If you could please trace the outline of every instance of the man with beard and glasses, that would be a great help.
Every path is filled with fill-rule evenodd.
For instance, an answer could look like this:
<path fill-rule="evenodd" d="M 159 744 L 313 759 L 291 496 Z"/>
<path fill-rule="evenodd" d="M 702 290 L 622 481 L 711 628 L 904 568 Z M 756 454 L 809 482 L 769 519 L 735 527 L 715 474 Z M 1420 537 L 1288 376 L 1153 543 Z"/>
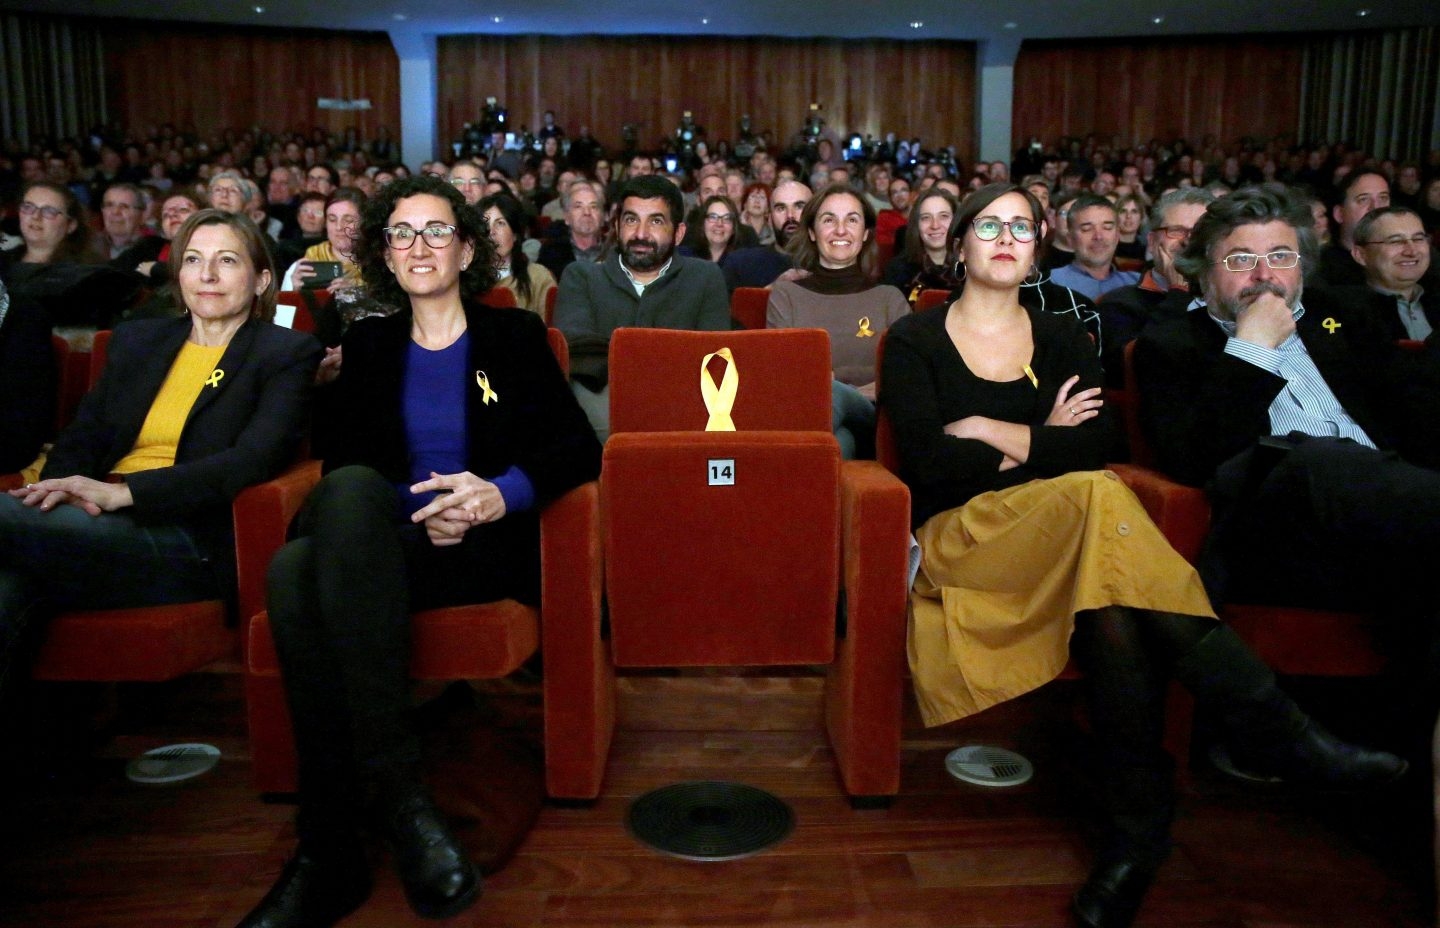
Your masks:
<path fill-rule="evenodd" d="M 685 233 L 683 200 L 678 189 L 665 177 L 644 175 L 626 180 L 617 191 L 618 212 L 615 222 L 616 251 L 599 264 L 577 261 L 566 267 L 560 281 L 553 325 L 564 333 L 570 346 L 572 387 L 601 441 L 609 434 L 608 343 L 613 330 L 625 326 L 718 331 L 730 328 L 729 300 L 720 268 L 706 260 L 675 255 L 676 243 Z"/>
<path fill-rule="evenodd" d="M 1195 224 L 1185 251 L 1175 260 L 1181 273 L 1197 283 L 1204 302 L 1179 321 L 1147 328 L 1136 342 L 1135 365 L 1142 423 L 1162 470 L 1184 483 L 1205 487 L 1214 507 L 1211 531 L 1199 568 L 1215 604 L 1228 600 L 1378 613 L 1383 619 L 1380 642 L 1394 652 L 1396 747 L 1413 757 L 1419 754 L 1440 705 L 1436 670 L 1440 660 L 1440 596 L 1427 580 L 1440 540 L 1440 363 L 1434 353 L 1401 352 L 1369 305 L 1302 288 L 1317 251 L 1311 213 L 1303 203 L 1269 189 L 1246 189 L 1216 201 Z"/>
<path fill-rule="evenodd" d="M 724 270 L 726 283 L 730 290 L 740 287 L 768 287 L 779 279 L 796 279 L 806 273 L 795 268 L 793 260 L 786 248 L 791 238 L 800 228 L 800 217 L 812 194 L 811 188 L 797 181 L 780 181 L 771 195 L 771 225 L 774 232 L 773 245 L 738 249 L 728 256 Z"/>

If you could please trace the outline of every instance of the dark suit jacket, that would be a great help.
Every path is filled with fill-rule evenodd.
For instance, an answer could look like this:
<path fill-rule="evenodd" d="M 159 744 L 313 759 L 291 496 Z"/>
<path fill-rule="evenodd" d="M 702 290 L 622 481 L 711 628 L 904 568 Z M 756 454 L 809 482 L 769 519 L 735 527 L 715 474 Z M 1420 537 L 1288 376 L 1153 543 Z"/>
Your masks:
<path fill-rule="evenodd" d="M 138 520 L 154 523 L 176 523 L 188 527 L 212 563 L 221 590 L 233 589 L 234 571 L 231 502 L 242 489 L 273 477 L 292 460 L 306 427 L 310 390 L 322 347 L 312 336 L 251 319 L 235 333 L 218 366 L 225 374 L 214 387 L 204 387 L 188 415 L 177 449 L 175 466 L 129 474 L 125 479 L 135 500 L 131 511 Z M 151 406 L 192 327 L 189 318 L 136 320 L 114 330 L 102 379 L 81 404 L 75 421 L 59 435 L 41 476 L 45 479 L 79 474 L 101 480 L 132 449 Z"/>
<path fill-rule="evenodd" d="M 1147 328 L 1136 342 L 1135 363 L 1142 427 L 1155 450 L 1161 470 L 1184 483 L 1203 486 L 1226 464 L 1242 454 L 1250 453 L 1259 437 L 1270 435 L 1269 406 L 1285 385 L 1285 380 L 1223 351 L 1227 336 L 1203 308 L 1176 321 Z M 1368 306 L 1353 304 L 1317 289 L 1307 291 L 1302 301 L 1306 309 L 1296 328 L 1312 359 L 1339 402 L 1380 448 L 1397 451 L 1417 465 L 1440 466 L 1440 429 L 1434 428 L 1440 408 L 1440 383 L 1435 355 L 1412 355 L 1398 350 Z M 1332 329 L 1324 325 L 1328 319 L 1340 324 Z"/>
<path fill-rule="evenodd" d="M 20 294 L 11 294 L 9 308 L 0 324 L 0 472 L 15 472 L 31 463 L 53 431 L 59 386 L 59 376 L 51 346 L 52 319 L 40 304 Z"/>
<path fill-rule="evenodd" d="M 529 477 L 541 504 L 599 475 L 601 446 L 574 397 L 548 345 L 545 325 L 534 313 L 471 304 L 466 310 L 469 339 L 469 375 L 466 382 L 467 466 L 472 473 L 490 480 L 516 465 Z M 328 414 L 325 470 L 358 463 L 374 468 L 394 484 L 407 484 L 411 481 L 409 452 L 402 409 L 404 366 L 413 315 L 407 310 L 388 317 L 369 317 L 355 322 L 344 337 L 344 365 L 326 403 Z M 475 374 L 483 371 L 498 399 L 486 404 Z"/>

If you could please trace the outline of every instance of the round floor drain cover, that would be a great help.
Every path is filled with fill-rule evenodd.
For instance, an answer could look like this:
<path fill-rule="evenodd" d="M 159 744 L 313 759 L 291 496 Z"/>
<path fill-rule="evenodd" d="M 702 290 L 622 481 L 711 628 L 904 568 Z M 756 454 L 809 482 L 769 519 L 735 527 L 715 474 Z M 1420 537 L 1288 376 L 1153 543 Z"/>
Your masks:
<path fill-rule="evenodd" d="M 126 776 L 132 782 L 146 784 L 168 784 L 181 782 L 205 774 L 216 766 L 221 755 L 219 749 L 211 745 L 198 743 L 172 745 L 151 750 L 131 760 L 126 767 Z"/>
<path fill-rule="evenodd" d="M 693 860 L 731 860 L 759 852 L 783 840 L 793 829 L 793 812 L 783 801 L 768 792 L 739 783 L 719 781 L 701 781 L 675 784 L 655 790 L 640 797 L 629 808 L 627 824 L 632 834 L 641 842 L 663 853 Z"/>
<path fill-rule="evenodd" d="M 1003 748 L 980 745 L 970 745 L 956 749 L 946 756 L 946 768 L 952 777 L 971 784 L 990 787 L 1010 787 L 1020 785 L 1030 780 L 1034 769 L 1030 761 L 1020 754 Z"/>

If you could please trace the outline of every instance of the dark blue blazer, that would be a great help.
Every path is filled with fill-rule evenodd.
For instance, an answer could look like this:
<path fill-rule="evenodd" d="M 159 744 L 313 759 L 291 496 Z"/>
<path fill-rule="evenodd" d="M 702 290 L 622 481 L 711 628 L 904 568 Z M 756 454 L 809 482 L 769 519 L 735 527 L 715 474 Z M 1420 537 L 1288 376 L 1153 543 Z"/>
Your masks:
<path fill-rule="evenodd" d="M 273 477 L 292 461 L 308 424 L 309 398 L 322 347 L 312 336 L 251 319 L 237 330 L 218 364 L 224 375 L 213 387 L 203 387 L 183 426 L 174 466 L 133 473 L 125 478 L 135 500 L 131 513 L 141 522 L 178 524 L 189 529 L 211 562 L 222 591 L 232 590 L 235 571 L 231 503 L 240 490 Z M 74 423 L 61 432 L 42 472 L 43 479 L 79 475 L 102 480 L 133 447 L 148 412 L 192 327 L 189 317 L 132 321 L 116 328 L 109 344 L 106 366 L 99 383 L 83 400 Z"/>

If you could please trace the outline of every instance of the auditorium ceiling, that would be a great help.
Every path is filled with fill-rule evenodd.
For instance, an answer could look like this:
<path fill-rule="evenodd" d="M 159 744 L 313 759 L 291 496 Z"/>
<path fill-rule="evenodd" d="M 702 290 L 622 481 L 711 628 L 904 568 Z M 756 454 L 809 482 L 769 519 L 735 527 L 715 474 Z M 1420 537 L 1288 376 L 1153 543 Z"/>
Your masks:
<path fill-rule="evenodd" d="M 474 33 L 525 34 L 646 34 L 974 40 L 993 42 L 997 50 L 1028 39 L 1325 31 L 1440 25 L 1440 4 L 1401 0 L 1214 2 L 1191 0 L 1028 0 L 1022 3 L 985 3 L 956 0 L 835 0 L 795 2 L 768 0 L 349 0 L 342 3 L 301 0 L 0 0 L 0 9 L 86 16 L 139 18 L 303 28 L 377 30 L 414 36 Z"/>

